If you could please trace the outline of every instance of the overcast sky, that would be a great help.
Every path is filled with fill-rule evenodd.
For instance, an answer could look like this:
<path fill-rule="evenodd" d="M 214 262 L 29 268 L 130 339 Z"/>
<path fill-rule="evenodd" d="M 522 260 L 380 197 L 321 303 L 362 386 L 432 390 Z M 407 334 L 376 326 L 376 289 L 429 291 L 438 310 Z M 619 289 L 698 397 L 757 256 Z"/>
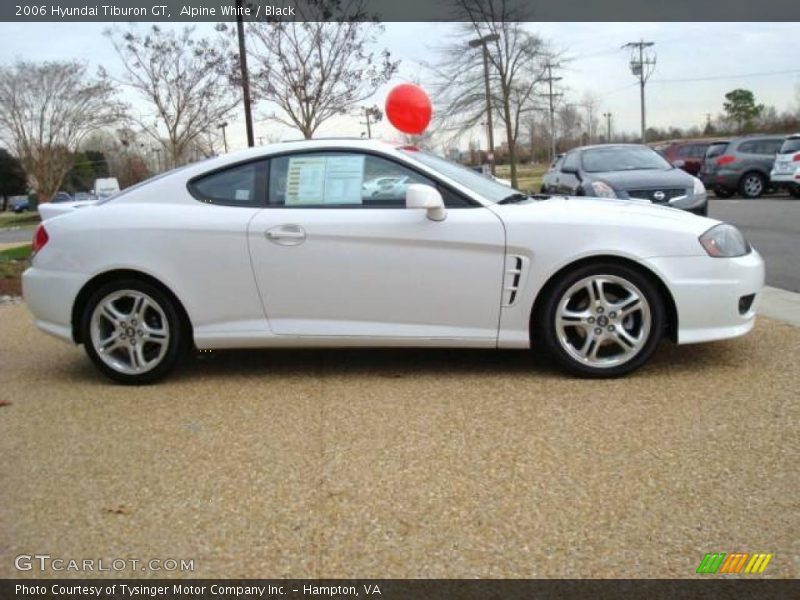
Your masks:
<path fill-rule="evenodd" d="M 706 113 L 719 114 L 725 92 L 738 87 L 752 89 L 758 102 L 774 106 L 780 111 L 797 107 L 800 75 L 796 41 L 800 39 L 800 23 L 525 23 L 526 28 L 547 40 L 571 59 L 558 74 L 567 99 L 578 102 L 587 90 L 599 99 L 599 112 L 612 112 L 615 131 L 637 132 L 639 128 L 639 91 L 628 65 L 629 53 L 620 49 L 624 43 L 641 39 L 655 42 L 657 67 L 647 87 L 648 125 L 658 127 L 704 125 Z M 102 64 L 112 73 L 119 73 L 120 64 L 109 42 L 101 33 L 109 23 L 0 23 L 0 62 L 7 63 L 19 58 L 33 61 L 75 59 L 86 61 L 93 68 Z M 454 26 L 447 23 L 388 23 L 380 44 L 402 61 L 399 76 L 390 85 L 419 77 L 421 61 L 434 59 L 433 50 Z M 354 118 L 338 118 L 323 125 L 317 135 L 360 135 L 363 129 Z M 284 138 L 297 137 L 297 133 L 257 119 L 255 136 L 277 135 Z M 232 149 L 245 146 L 244 119 L 231 120 L 228 139 Z M 392 139 L 397 133 L 384 121 L 372 135 Z M 388 87 L 379 90 L 372 102 L 382 106 Z M 271 111 L 265 103 L 256 107 L 256 118 Z M 198 31 L 212 33 L 213 24 L 198 24 Z M 475 137 L 485 138 L 483 132 L 475 131 Z"/>

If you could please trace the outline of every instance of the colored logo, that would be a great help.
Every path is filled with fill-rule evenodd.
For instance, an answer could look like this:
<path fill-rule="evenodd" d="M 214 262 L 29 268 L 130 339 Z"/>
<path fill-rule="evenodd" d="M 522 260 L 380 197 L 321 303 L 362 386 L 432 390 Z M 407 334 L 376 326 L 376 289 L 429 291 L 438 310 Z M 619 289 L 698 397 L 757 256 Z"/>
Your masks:
<path fill-rule="evenodd" d="M 728 554 L 724 553 L 706 553 L 700 564 L 697 568 L 696 573 L 701 574 L 762 574 L 774 555 L 763 553 L 746 553 L 742 552 Z"/>

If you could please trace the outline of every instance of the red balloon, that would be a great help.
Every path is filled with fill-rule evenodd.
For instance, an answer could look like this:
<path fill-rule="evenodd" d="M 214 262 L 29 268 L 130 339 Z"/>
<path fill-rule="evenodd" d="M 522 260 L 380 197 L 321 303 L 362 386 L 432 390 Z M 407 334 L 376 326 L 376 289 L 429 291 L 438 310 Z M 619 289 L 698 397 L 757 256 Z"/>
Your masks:
<path fill-rule="evenodd" d="M 432 114 L 432 106 L 428 95 L 418 86 L 406 83 L 398 85 L 391 90 L 386 98 L 385 112 L 390 122 L 399 130 L 404 133 L 417 135 L 422 133 L 430 122 Z"/>

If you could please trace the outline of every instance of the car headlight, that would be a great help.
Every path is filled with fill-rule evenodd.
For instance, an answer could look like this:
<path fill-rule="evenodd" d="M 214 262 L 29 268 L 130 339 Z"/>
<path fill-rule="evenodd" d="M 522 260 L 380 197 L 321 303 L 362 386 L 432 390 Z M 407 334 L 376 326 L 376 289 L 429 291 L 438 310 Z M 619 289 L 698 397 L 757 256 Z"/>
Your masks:
<path fill-rule="evenodd" d="M 676 208 L 694 208 L 706 201 L 707 194 L 706 189 L 703 183 L 697 177 L 692 177 L 693 183 L 692 193 L 670 200 L 669 205 Z"/>
<path fill-rule="evenodd" d="M 751 247 L 742 234 L 735 226 L 726 223 L 722 223 L 713 227 L 700 236 L 699 241 L 710 257 L 724 257 L 728 258 L 742 256 L 747 254 L 751 251 Z"/>
<path fill-rule="evenodd" d="M 593 192 L 596 197 L 607 198 L 617 198 L 616 194 L 612 187 L 605 183 L 601 181 L 595 181 L 591 183 L 591 187 Z"/>

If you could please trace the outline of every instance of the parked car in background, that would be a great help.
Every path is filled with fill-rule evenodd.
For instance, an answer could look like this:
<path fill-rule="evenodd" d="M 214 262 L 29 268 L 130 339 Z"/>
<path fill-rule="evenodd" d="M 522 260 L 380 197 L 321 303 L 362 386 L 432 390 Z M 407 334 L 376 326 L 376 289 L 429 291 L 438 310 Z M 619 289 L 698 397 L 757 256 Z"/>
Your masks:
<path fill-rule="evenodd" d="M 30 210 L 30 204 L 29 200 L 25 199 L 16 202 L 12 204 L 12 209 L 14 213 L 22 213 Z"/>
<path fill-rule="evenodd" d="M 54 203 L 72 202 L 73 198 L 70 194 L 64 191 L 58 191 L 49 202 Z"/>
<path fill-rule="evenodd" d="M 400 193 L 405 193 L 405 188 L 409 181 L 409 177 L 380 177 L 364 182 L 362 189 L 365 196 L 377 198 L 383 196 L 391 196 Z"/>
<path fill-rule="evenodd" d="M 772 169 L 770 175 L 770 182 L 775 188 L 787 190 L 794 198 L 800 198 L 800 134 L 793 134 L 786 138 L 777 155 Z"/>
<path fill-rule="evenodd" d="M 40 224 L 34 235 L 32 265 L 23 275 L 23 294 L 39 328 L 70 343 L 82 343 L 92 362 L 109 377 L 128 384 L 148 383 L 165 375 L 193 345 L 201 349 L 320 346 L 526 348 L 541 342 L 564 367 L 582 376 L 616 377 L 644 365 L 665 335 L 682 345 L 745 335 L 754 326 L 764 275 L 764 262 L 733 225 L 641 202 L 569 197 L 536 198 L 499 184 L 460 165 L 415 148 L 373 140 L 306 140 L 253 148 L 189 165 L 132 187 L 98 204 Z M 632 148 L 620 157 L 587 151 L 582 168 L 622 163 L 657 171 L 656 165 L 689 179 L 650 149 Z M 363 194 L 365 175 L 378 172 L 412 180 L 400 196 L 376 199 Z"/>
<path fill-rule="evenodd" d="M 564 156 L 564 152 L 556 155 L 545 174 L 543 175 L 540 190 L 544 194 L 548 193 L 548 190 L 554 190 L 554 194 L 557 186 L 557 181 L 560 176 L 560 169 Z"/>
<path fill-rule="evenodd" d="M 120 188 L 118 180 L 114 177 L 108 178 L 99 178 L 95 180 L 93 194 L 98 199 L 103 199 L 111 196 L 119 192 Z"/>
<path fill-rule="evenodd" d="M 717 197 L 727 198 L 738 192 L 741 196 L 751 199 L 761 197 L 770 187 L 770 175 L 776 155 L 784 142 L 786 135 L 752 135 L 713 142 L 708 149 L 699 176 L 707 188 L 713 190 Z"/>
<path fill-rule="evenodd" d="M 78 202 L 97 200 L 91 192 L 76 192 L 73 197 L 73 200 Z"/>
<path fill-rule="evenodd" d="M 663 156 L 674 166 L 682 169 L 696 177 L 702 166 L 705 156 L 706 151 L 711 143 L 707 140 L 681 140 L 679 141 L 669 142 L 657 144 L 653 148 Z"/>
<path fill-rule="evenodd" d="M 629 144 L 606 144 L 575 148 L 554 162 L 543 180 L 542 193 L 628 199 L 642 199 L 666 206 L 688 210 L 699 215 L 707 215 L 707 196 L 705 188 L 699 179 L 672 165 L 657 152 L 645 145 Z"/>

